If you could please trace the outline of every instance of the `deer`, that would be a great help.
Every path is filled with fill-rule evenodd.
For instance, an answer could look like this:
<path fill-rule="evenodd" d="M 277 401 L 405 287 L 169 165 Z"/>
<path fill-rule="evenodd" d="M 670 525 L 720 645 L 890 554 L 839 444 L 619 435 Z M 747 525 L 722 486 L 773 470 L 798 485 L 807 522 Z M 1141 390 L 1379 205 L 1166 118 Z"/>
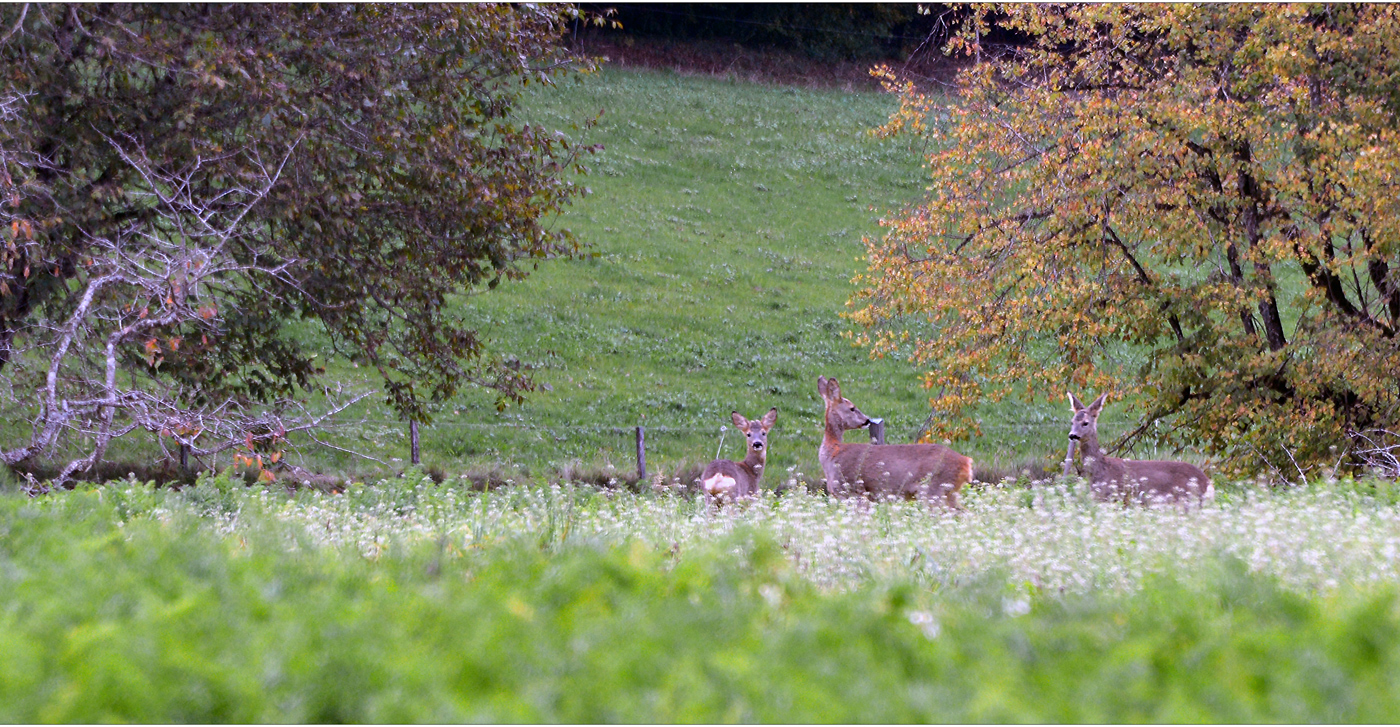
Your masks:
<path fill-rule="evenodd" d="M 1095 497 L 1101 500 L 1118 500 L 1142 503 L 1152 502 L 1201 503 L 1214 497 L 1213 483 L 1198 466 L 1186 462 L 1149 460 L 1130 460 L 1106 456 L 1098 441 L 1097 420 L 1107 399 L 1107 392 L 1103 393 L 1087 407 L 1072 393 L 1067 392 L 1073 414 L 1069 434 L 1070 443 L 1066 461 L 1066 472 L 1070 470 L 1076 443 L 1083 456 L 1083 465 Z"/>
<path fill-rule="evenodd" d="M 735 410 L 731 415 L 735 427 L 745 435 L 747 443 L 747 455 L 741 463 L 725 459 L 716 459 L 706 466 L 700 478 L 702 489 L 715 501 L 736 500 L 753 496 L 758 490 L 758 485 L 766 463 L 768 435 L 776 421 L 777 411 L 775 406 L 760 420 L 748 420 Z"/>
<path fill-rule="evenodd" d="M 956 493 L 972 479 L 973 460 L 941 444 L 910 444 L 890 445 L 842 442 L 844 431 L 864 428 L 870 424 L 870 419 L 842 395 L 839 382 L 834 378 L 818 376 L 818 391 L 825 403 L 825 433 L 818 451 L 818 458 L 824 473 L 829 494 L 837 498 L 866 497 L 874 499 L 890 497 L 919 498 L 934 502 L 941 498 L 952 510 L 961 510 Z"/>

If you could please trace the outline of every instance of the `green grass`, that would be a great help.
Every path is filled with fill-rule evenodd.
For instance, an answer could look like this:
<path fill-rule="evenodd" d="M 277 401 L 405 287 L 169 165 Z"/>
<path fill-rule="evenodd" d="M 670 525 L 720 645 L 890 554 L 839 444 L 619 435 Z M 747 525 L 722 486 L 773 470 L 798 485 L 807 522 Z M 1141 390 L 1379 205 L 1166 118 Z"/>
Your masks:
<path fill-rule="evenodd" d="M 912 536 L 932 562 L 967 568 L 928 534 L 959 522 L 1011 528 L 1024 515 L 1038 516 L 1050 529 L 1030 534 L 1022 550 L 1079 546 L 1084 519 L 1132 518 L 1171 533 L 1180 513 L 1091 505 L 1070 497 L 1030 506 L 989 491 L 961 518 L 940 518 L 901 503 L 854 514 L 820 496 L 796 494 L 739 512 L 709 513 L 680 498 L 520 486 L 480 495 L 410 479 L 385 481 L 338 496 L 246 489 L 222 477 L 177 492 L 124 481 L 43 499 L 0 498 L 0 722 L 941 722 L 1395 722 L 1400 716 L 1400 621 L 1394 573 L 1378 584 L 1301 589 L 1223 552 L 1164 563 L 1124 587 L 1029 588 L 994 560 L 942 580 L 920 565 L 846 572 L 838 584 L 823 585 L 798 552 L 833 532 L 884 532 L 852 547 L 881 549 Z M 1396 538 L 1394 507 L 1341 489 L 1329 499 L 1315 494 L 1263 493 L 1202 514 L 1247 545 L 1261 532 L 1286 546 L 1270 557 L 1307 563 L 1312 542 L 1282 524 L 1298 517 L 1349 523 L 1352 536 Z M 1101 568 L 1080 557 L 1071 568 Z"/>
<path fill-rule="evenodd" d="M 517 354 L 551 390 L 535 392 L 528 403 L 497 416 L 486 394 L 463 395 L 424 434 L 425 462 L 441 464 L 509 462 L 532 465 L 570 461 L 633 467 L 632 427 L 645 425 L 653 469 L 713 458 L 732 409 L 752 417 L 776 405 L 780 411 L 769 468 L 815 471 L 822 413 L 814 382 L 819 374 L 839 377 L 847 394 L 870 415 L 886 418 L 889 441 L 911 441 L 930 412 L 918 371 L 902 360 L 873 360 L 841 335 L 850 328 L 840 315 L 854 289 L 850 278 L 864 268 L 862 236 L 879 236 L 878 217 L 923 195 L 924 176 L 918 151 L 902 143 L 878 141 L 868 134 L 896 104 L 883 94 L 768 87 L 658 72 L 607 71 L 557 89 L 538 90 L 529 100 L 527 116 L 561 129 L 605 110 L 599 125 L 583 138 L 604 146 L 585 182 L 594 190 L 561 220 L 591 246 L 591 260 L 545 263 L 527 280 L 469 300 L 467 311 L 506 350 Z M 987 409 L 987 437 L 960 446 L 981 460 L 1016 461 L 1054 455 L 1064 419 L 1059 409 L 1010 403 Z M 722 454 L 741 458 L 742 443 L 728 435 Z"/>
<path fill-rule="evenodd" d="M 892 99 L 872 94 L 782 89 L 659 73 L 607 72 L 562 89 L 534 95 L 528 114 L 557 127 L 605 108 L 601 122 L 587 138 L 605 146 L 587 182 L 595 191 L 562 220 L 591 245 L 596 257 L 584 262 L 550 263 L 522 284 L 472 299 L 473 313 L 553 387 L 501 419 L 557 430 L 541 440 L 537 431 L 455 429 L 445 420 L 432 448 L 437 452 L 529 461 L 535 458 L 631 461 L 630 428 L 640 424 L 651 429 L 650 444 L 656 459 L 709 459 L 732 409 L 753 417 L 773 405 L 781 409 L 772 464 L 784 467 L 814 455 L 819 413 L 814 381 L 819 374 L 842 376 L 872 415 L 886 414 L 895 430 L 915 428 L 924 418 L 915 372 L 889 363 L 872 365 L 840 335 L 846 326 L 839 317 L 863 248 L 860 237 L 877 232 L 876 213 L 914 196 L 920 188 L 918 159 L 907 149 L 877 142 L 865 135 L 892 106 Z M 493 421 L 479 397 L 467 422 Z M 729 436 L 727 453 L 741 453 L 741 443 Z"/>

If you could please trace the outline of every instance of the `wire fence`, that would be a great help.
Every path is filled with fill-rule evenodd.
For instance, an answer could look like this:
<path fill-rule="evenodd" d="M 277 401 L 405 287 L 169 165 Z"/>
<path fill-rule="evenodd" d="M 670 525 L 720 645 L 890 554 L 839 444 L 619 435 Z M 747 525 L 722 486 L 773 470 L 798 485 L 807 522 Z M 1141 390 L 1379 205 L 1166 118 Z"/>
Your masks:
<path fill-rule="evenodd" d="M 647 452 L 646 437 L 648 432 L 663 435 L 698 435 L 722 438 L 730 428 L 726 425 L 708 426 L 653 424 L 640 424 L 629 426 L 598 424 L 546 424 L 515 421 L 487 422 L 440 421 L 430 425 L 386 419 L 361 419 L 353 423 L 390 427 L 403 427 L 408 431 L 410 460 L 414 464 L 421 464 L 421 436 L 423 432 L 462 430 L 497 430 L 504 429 L 543 433 L 553 436 L 561 432 L 631 436 L 635 440 L 638 477 L 647 478 L 646 460 Z M 1024 431 L 1058 429 L 1065 427 L 1064 422 L 1047 419 L 1037 419 L 1018 422 L 1002 422 L 985 425 L 981 428 L 999 431 Z M 886 423 L 884 419 L 873 418 L 869 430 L 871 441 L 877 444 L 886 444 Z M 927 422 L 911 438 L 916 440 Z"/>
<path fill-rule="evenodd" d="M 452 429 L 498 429 L 502 428 L 541 431 L 559 430 L 584 432 L 625 434 L 632 432 L 636 425 L 624 426 L 601 424 L 568 424 L 509 422 L 446 422 L 438 421 L 431 424 L 420 424 L 424 431 Z M 979 426 L 982 430 L 1009 431 L 1024 429 L 1044 429 L 1067 428 L 1067 421 L 1048 420 L 984 423 Z M 718 435 L 721 431 L 727 429 L 729 425 L 715 425 L 711 426 L 652 424 L 643 424 L 648 430 L 663 433 L 709 433 Z M 341 426 L 356 424 L 371 424 L 385 426 L 408 426 L 407 422 L 400 420 L 376 419 L 358 419 L 352 422 L 344 422 Z"/>

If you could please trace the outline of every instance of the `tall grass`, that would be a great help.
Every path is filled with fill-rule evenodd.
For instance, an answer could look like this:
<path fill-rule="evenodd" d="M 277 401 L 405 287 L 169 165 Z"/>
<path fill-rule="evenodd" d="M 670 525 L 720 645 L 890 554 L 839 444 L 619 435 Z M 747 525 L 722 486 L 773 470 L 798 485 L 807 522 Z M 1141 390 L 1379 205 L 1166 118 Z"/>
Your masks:
<path fill-rule="evenodd" d="M 1067 491 L 1027 500 L 1004 490 L 978 494 L 960 518 L 889 504 L 862 513 L 800 492 L 719 513 L 671 496 L 518 485 L 481 495 L 408 478 L 351 490 L 341 497 L 247 489 L 229 478 L 207 478 L 182 492 L 125 482 L 38 500 L 0 496 L 0 720 L 9 722 L 486 721 L 577 722 L 1077 721 L 1395 721 L 1400 715 L 1400 613 L 1396 602 L 1395 507 L 1349 491 L 1245 494 L 1189 518 L 1174 511 L 1096 506 Z M 1032 562 L 1069 569 L 1036 587 L 1026 581 Z M 1135 537 L 1150 544 L 1151 557 L 1131 545 Z"/>
<path fill-rule="evenodd" d="M 651 550 L 681 552 L 742 532 L 757 529 L 781 543 L 797 574 L 826 590 L 850 588 L 868 580 L 910 579 L 936 590 L 998 574 L 1013 588 L 1029 592 L 1131 591 L 1151 574 L 1193 570 L 1221 557 L 1237 560 L 1304 593 L 1327 592 L 1345 585 L 1400 582 L 1400 514 L 1393 505 L 1355 491 L 1326 486 L 1280 491 L 1234 486 L 1215 503 L 1199 509 L 1131 508 L 1095 503 L 1083 486 L 1051 485 L 978 488 L 966 493 L 964 514 L 900 500 L 867 507 L 799 489 L 724 508 L 669 493 L 642 495 L 588 487 L 520 485 L 480 494 L 423 479 L 353 486 L 341 497 L 311 491 L 289 499 L 261 495 L 256 511 L 286 524 L 303 526 L 309 542 L 374 558 L 388 549 L 430 540 L 463 551 L 522 537 L 548 547 L 581 543 L 604 547 L 625 547 L 638 540 Z"/>

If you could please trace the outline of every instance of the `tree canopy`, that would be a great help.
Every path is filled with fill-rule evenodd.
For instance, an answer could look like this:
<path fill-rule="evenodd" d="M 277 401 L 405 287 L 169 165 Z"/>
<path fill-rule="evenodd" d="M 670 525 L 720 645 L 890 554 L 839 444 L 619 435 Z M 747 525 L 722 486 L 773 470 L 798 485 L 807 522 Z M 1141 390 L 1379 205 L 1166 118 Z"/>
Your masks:
<path fill-rule="evenodd" d="M 379 372 L 386 400 L 405 418 L 429 421 L 431 404 L 469 385 L 490 387 L 506 402 L 532 386 L 456 314 L 461 296 L 526 274 L 534 260 L 577 254 L 580 244 L 555 216 L 585 189 L 576 181 L 589 151 L 562 132 L 523 122 L 516 109 L 523 90 L 593 66 L 561 46 L 560 36 L 583 18 L 572 5 L 347 5 L 25 4 L 0 8 L 0 367 L 13 380 L 20 360 L 56 362 L 31 368 L 48 383 L 53 406 L 90 408 L 101 421 L 116 403 L 163 386 L 176 409 L 281 401 L 312 389 L 322 370 L 298 320 L 323 327 L 336 351 Z M 98 395 L 59 391 L 83 366 L 99 370 L 114 363 L 154 382 L 119 394 L 109 378 Z M 91 341 L 89 360 L 57 364 Z"/>
<path fill-rule="evenodd" d="M 1400 414 L 1400 217 L 1395 210 L 1400 159 L 1400 11 L 1385 5 L 1186 5 L 981 6 L 946 49 L 976 56 L 949 97 L 924 91 L 885 68 L 876 70 L 902 102 L 880 134 L 912 134 L 928 142 L 928 195 L 922 201 L 886 219 L 884 239 L 867 240 L 869 266 L 849 313 L 874 355 L 905 355 L 925 370 L 939 436 L 965 436 L 978 431 L 970 409 L 981 401 L 1059 399 L 1068 386 L 1131 398 L 1142 406 L 1141 426 L 1124 441 L 1145 437 L 1167 445 L 1205 447 L 1233 471 L 1270 470 L 1291 479 L 1318 465 L 1355 464 L 1348 450 L 1368 431 L 1395 430 Z M 994 26 L 1023 35 L 1028 43 L 994 51 L 977 43 Z"/>
<path fill-rule="evenodd" d="M 513 113 L 522 88 L 586 66 L 556 42 L 575 16 L 568 6 L 443 5 L 9 5 L 0 11 L 0 62 L 14 111 L 3 127 L 6 153 L 4 287 L 0 292 L 0 362 L 9 360 L 13 340 L 42 305 L 61 305 L 89 241 L 148 219 L 150 207 L 136 194 L 145 184 L 120 151 L 133 150 L 166 171 L 199 166 L 189 182 L 208 199 L 249 173 L 247 153 L 278 159 L 295 143 L 278 183 L 249 215 L 258 237 L 246 245 L 248 255 L 297 262 L 294 283 L 271 297 L 249 290 L 220 338 L 165 359 L 169 374 L 221 379 L 256 396 L 262 387 L 286 388 L 313 372 L 297 342 L 279 334 L 279 323 L 301 315 L 322 321 L 342 352 L 380 368 L 393 402 L 404 414 L 420 416 L 424 398 L 448 396 L 464 378 L 514 394 L 524 381 L 497 366 L 465 373 L 460 362 L 485 359 L 481 339 L 444 310 L 451 294 L 524 274 L 523 261 L 576 252 L 578 242 L 565 230 L 549 228 L 550 217 L 582 190 L 568 172 L 579 171 L 581 149 L 560 133 L 523 123 Z"/>

